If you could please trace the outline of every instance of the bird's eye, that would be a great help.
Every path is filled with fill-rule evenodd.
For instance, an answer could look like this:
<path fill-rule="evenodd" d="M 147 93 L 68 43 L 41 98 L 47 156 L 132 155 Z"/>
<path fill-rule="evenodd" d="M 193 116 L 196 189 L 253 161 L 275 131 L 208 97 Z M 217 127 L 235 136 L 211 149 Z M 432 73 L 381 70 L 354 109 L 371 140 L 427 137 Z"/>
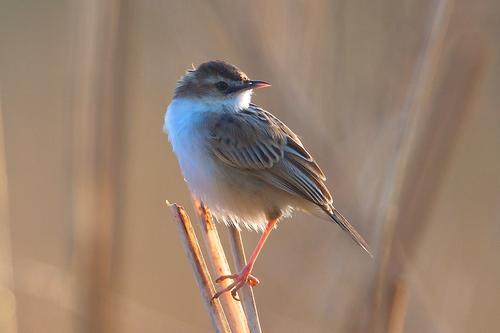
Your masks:
<path fill-rule="evenodd" d="M 216 83 L 216 86 L 218 90 L 222 92 L 226 91 L 229 87 L 227 83 L 223 81 L 220 81 Z"/>

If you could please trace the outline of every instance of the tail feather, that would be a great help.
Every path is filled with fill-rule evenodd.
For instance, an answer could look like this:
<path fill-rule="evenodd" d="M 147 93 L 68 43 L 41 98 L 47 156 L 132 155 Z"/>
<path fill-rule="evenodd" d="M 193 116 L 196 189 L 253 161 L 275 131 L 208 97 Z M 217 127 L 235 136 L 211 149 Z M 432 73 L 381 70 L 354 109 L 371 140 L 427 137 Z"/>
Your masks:
<path fill-rule="evenodd" d="M 361 247 L 372 257 L 373 256 L 366 242 L 363 238 L 355 229 L 350 223 L 339 211 L 334 208 L 332 210 L 327 212 L 330 217 L 345 231 L 349 234 L 354 241 Z"/>

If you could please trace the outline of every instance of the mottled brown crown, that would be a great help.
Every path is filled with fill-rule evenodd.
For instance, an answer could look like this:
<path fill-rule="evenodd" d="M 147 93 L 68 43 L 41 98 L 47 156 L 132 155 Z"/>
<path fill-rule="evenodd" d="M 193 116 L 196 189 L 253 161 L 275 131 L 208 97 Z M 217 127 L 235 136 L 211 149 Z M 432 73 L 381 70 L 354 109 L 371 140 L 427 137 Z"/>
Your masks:
<path fill-rule="evenodd" d="M 221 95 L 215 87 L 215 83 L 221 80 L 230 82 L 239 81 L 247 81 L 248 79 L 247 75 L 235 66 L 220 60 L 204 62 L 195 69 L 189 69 L 186 73 L 177 83 L 174 97 L 190 97 L 211 96 L 215 97 Z"/>
<path fill-rule="evenodd" d="M 219 76 L 223 78 L 235 81 L 248 80 L 247 75 L 235 66 L 224 61 L 218 60 L 206 62 L 200 65 L 195 71 L 197 77 L 201 79 L 214 76 Z"/>

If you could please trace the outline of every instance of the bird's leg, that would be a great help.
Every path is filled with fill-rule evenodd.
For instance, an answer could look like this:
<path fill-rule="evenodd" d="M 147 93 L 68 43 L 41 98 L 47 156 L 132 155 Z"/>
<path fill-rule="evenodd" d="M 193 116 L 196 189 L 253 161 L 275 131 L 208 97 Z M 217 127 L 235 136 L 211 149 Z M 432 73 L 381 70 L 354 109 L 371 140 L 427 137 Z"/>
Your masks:
<path fill-rule="evenodd" d="M 227 279 L 231 279 L 234 281 L 225 288 L 217 292 L 212 298 L 212 300 L 217 298 L 224 293 L 230 291 L 234 299 L 240 301 L 236 296 L 237 291 L 247 283 L 252 287 L 258 284 L 260 282 L 257 278 L 250 274 L 252 270 L 256 260 L 266 240 L 271 232 L 279 219 L 275 218 L 273 219 L 269 219 L 265 229 L 254 250 L 252 254 L 247 263 L 240 272 L 236 274 L 226 275 L 221 276 L 215 281 L 218 283 Z"/>

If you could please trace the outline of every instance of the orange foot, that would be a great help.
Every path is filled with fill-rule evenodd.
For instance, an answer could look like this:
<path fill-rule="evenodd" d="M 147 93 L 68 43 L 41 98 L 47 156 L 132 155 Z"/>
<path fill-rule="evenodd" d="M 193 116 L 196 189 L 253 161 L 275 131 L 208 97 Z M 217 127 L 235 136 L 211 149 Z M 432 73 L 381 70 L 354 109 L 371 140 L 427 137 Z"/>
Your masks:
<path fill-rule="evenodd" d="M 245 285 L 245 283 L 252 287 L 256 286 L 260 282 L 257 278 L 250 274 L 250 270 L 244 268 L 239 274 L 223 275 L 216 279 L 216 283 L 219 283 L 227 279 L 231 279 L 234 281 L 225 288 L 217 292 L 212 298 L 212 300 L 216 299 L 224 293 L 230 291 L 232 296 L 234 300 L 241 301 L 237 296 L 238 290 Z"/>

